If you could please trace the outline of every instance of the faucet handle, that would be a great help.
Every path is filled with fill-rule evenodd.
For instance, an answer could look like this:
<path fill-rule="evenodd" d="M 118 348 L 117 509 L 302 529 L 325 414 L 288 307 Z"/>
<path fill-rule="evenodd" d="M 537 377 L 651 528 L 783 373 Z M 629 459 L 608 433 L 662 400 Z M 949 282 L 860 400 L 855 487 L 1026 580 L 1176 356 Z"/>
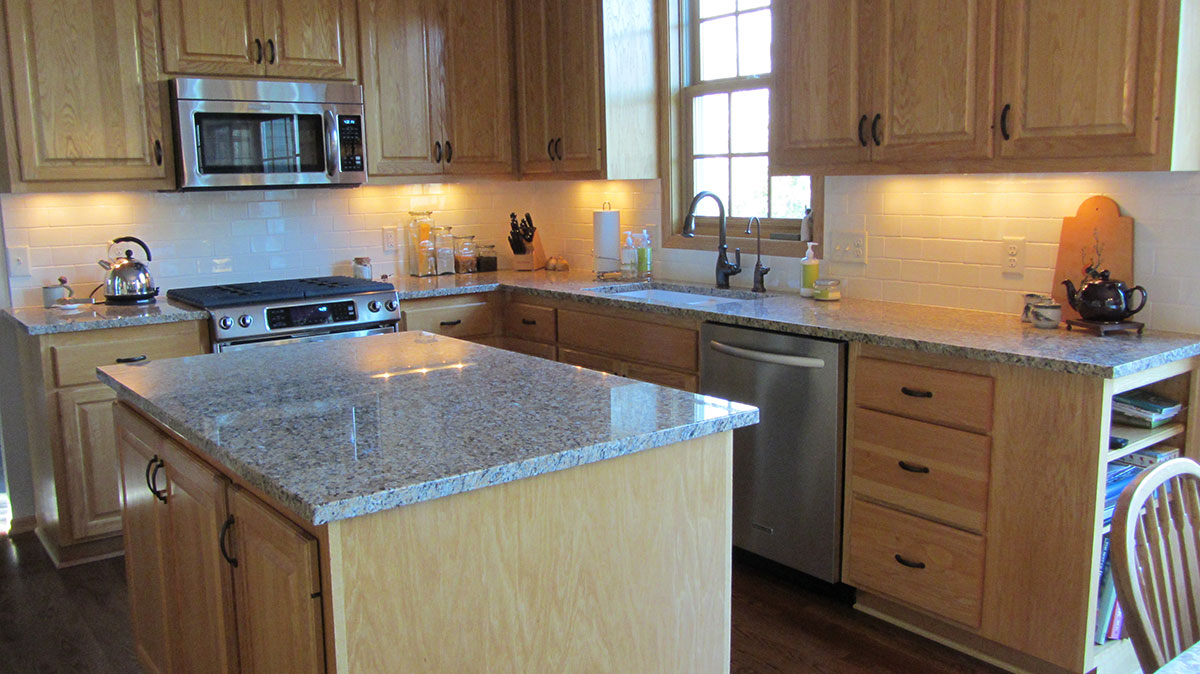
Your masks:
<path fill-rule="evenodd" d="M 737 273 L 741 271 L 741 265 L 740 246 L 735 249 L 735 261 L 733 267 L 733 273 Z"/>

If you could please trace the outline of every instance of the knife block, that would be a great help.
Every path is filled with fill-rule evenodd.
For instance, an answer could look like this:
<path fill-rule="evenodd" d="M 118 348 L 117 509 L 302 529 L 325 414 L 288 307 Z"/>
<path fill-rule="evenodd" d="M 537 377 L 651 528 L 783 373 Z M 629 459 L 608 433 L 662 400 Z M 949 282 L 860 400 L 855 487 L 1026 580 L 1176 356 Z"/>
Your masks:
<path fill-rule="evenodd" d="M 514 254 L 514 270 L 521 271 L 534 271 L 546 268 L 547 259 L 544 248 L 540 238 L 540 233 L 535 230 L 532 242 L 527 244 L 527 248 L 532 246 L 532 252 L 520 255 Z"/>

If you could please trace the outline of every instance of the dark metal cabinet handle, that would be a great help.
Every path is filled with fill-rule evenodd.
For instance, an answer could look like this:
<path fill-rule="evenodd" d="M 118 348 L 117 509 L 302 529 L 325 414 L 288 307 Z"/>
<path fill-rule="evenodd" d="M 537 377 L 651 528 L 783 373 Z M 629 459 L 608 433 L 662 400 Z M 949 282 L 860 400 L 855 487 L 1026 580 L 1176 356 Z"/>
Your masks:
<path fill-rule="evenodd" d="M 229 531 L 236 521 L 234 517 L 231 513 L 221 527 L 218 537 L 219 549 L 222 556 L 231 566 L 236 568 L 238 565 L 238 560 L 230 556 L 226 544 L 227 536 Z"/>
<path fill-rule="evenodd" d="M 149 479 L 149 485 L 152 492 L 157 499 L 163 503 L 167 502 L 166 490 L 159 490 L 157 487 L 157 474 L 165 465 L 162 459 L 157 459 L 157 462 L 150 474 Z"/>
<path fill-rule="evenodd" d="M 153 493 L 156 491 L 151 484 L 151 472 L 153 468 L 158 461 L 158 456 L 154 455 L 148 462 L 145 471 L 145 483 L 149 491 Z"/>
<path fill-rule="evenodd" d="M 255 61 L 257 64 L 261 64 L 263 60 L 263 46 L 261 41 L 259 38 L 255 38 L 254 42 L 256 47 L 256 56 Z"/>
<path fill-rule="evenodd" d="M 554 162 L 555 156 L 554 158 L 553 148 L 555 140 L 552 137 L 547 144 L 547 153 L 550 160 Z"/>
<path fill-rule="evenodd" d="M 161 166 L 163 162 L 163 153 L 161 141 L 155 138 L 154 145 L 154 153 L 155 161 L 157 166 Z"/>
<path fill-rule="evenodd" d="M 561 161 L 563 159 L 562 146 L 562 139 L 560 136 L 555 142 L 555 150 L 556 158 Z"/>
<path fill-rule="evenodd" d="M 268 39 L 267 43 L 270 50 L 268 61 L 269 64 L 275 64 L 276 60 L 276 51 L 275 44 L 273 38 L 272 39 Z"/>
<path fill-rule="evenodd" d="M 882 114 L 876 114 L 871 123 L 871 137 L 875 146 L 881 146 L 881 140 L 879 136 L 879 124 L 882 118 Z"/>
<path fill-rule="evenodd" d="M 1000 117 L 1000 127 L 1003 140 L 1010 140 L 1011 136 L 1008 127 L 1008 115 L 1011 109 L 1011 104 L 1004 104 Z"/>
<path fill-rule="evenodd" d="M 456 326 L 462 323 L 462 319 L 454 319 L 456 320 L 445 321 L 441 321 L 439 325 L 447 327 Z"/>
<path fill-rule="evenodd" d="M 899 554 L 894 555 L 894 557 L 897 562 L 904 566 L 915 569 L 922 569 L 926 568 L 926 564 L 922 562 L 915 562 L 906 559 Z"/>
<path fill-rule="evenodd" d="M 931 471 L 928 467 L 909 463 L 902 460 L 898 462 L 899 467 L 903 470 L 914 473 L 927 474 Z"/>
<path fill-rule="evenodd" d="M 901 387 L 901 392 L 906 396 L 918 398 L 932 398 L 934 394 L 930 391 L 920 390 L 907 387 Z"/>
<path fill-rule="evenodd" d="M 445 143 L 445 160 L 447 164 L 452 162 L 453 150 L 451 142 L 448 139 Z"/>
<path fill-rule="evenodd" d="M 435 163 L 441 163 L 443 158 L 442 145 L 440 141 L 435 141 Z"/>
<path fill-rule="evenodd" d="M 858 124 L 858 137 L 860 144 L 864 147 L 868 147 L 868 141 L 865 134 L 865 126 L 868 120 L 868 116 L 864 114 L 861 117 Z"/>
<path fill-rule="evenodd" d="M 522 318 L 522 322 L 524 325 L 528 325 L 532 326 L 537 324 L 537 323 L 536 319 Z"/>
<path fill-rule="evenodd" d="M 120 364 L 126 364 L 139 362 L 147 360 L 147 355 L 141 355 L 137 356 L 129 357 L 124 357 L 115 359 L 115 363 Z"/>

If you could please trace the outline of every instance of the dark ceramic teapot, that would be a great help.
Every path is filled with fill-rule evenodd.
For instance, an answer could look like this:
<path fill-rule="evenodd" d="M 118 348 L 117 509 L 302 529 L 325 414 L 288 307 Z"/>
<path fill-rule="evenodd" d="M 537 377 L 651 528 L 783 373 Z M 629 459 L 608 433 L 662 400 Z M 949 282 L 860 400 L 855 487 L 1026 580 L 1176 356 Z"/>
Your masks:
<path fill-rule="evenodd" d="M 1088 267 L 1087 272 L 1090 278 L 1077 292 L 1073 282 L 1065 279 L 1062 283 L 1066 287 L 1069 304 L 1086 320 L 1105 322 L 1117 322 L 1122 321 L 1135 314 L 1143 308 L 1147 299 L 1147 292 L 1140 285 L 1128 289 L 1123 281 L 1110 280 L 1108 270 L 1097 271 L 1094 267 Z M 1141 298 L 1136 307 L 1131 307 L 1131 296 L 1136 291 L 1141 293 Z"/>

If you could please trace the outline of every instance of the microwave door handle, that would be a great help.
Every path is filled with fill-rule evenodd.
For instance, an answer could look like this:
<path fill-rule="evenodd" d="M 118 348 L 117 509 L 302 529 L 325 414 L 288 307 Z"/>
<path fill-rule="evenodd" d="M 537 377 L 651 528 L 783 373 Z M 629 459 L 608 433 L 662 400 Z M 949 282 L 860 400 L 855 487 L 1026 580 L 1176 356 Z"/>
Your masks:
<path fill-rule="evenodd" d="M 327 173 L 331 178 L 337 171 L 337 162 L 340 155 L 340 146 L 337 128 L 337 120 L 336 113 L 332 110 L 326 110 L 325 114 L 326 130 L 326 167 Z"/>

